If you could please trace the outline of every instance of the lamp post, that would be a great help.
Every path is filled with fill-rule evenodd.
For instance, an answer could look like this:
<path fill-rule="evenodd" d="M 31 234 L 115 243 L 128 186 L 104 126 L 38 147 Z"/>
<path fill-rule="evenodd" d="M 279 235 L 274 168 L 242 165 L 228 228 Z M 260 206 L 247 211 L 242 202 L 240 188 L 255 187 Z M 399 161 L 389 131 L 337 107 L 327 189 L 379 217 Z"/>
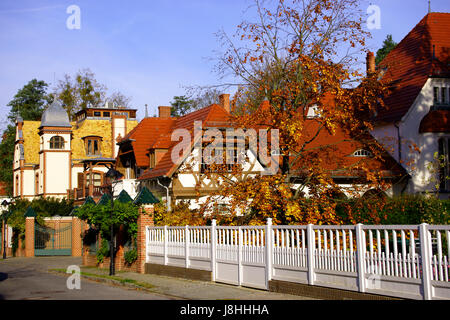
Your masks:
<path fill-rule="evenodd" d="M 115 266 L 114 259 L 115 255 L 114 236 L 114 225 L 112 221 L 114 208 L 114 189 L 113 184 L 124 175 L 112 168 L 110 168 L 106 174 L 107 184 L 111 185 L 110 186 L 111 205 L 110 218 L 111 223 L 110 232 L 111 233 L 110 240 L 110 271 L 109 275 L 114 275 L 115 273 Z"/>
<path fill-rule="evenodd" d="M 2 216 L 3 220 L 3 226 L 4 224 L 3 232 L 2 237 L 3 235 L 3 259 L 6 259 L 6 241 L 7 243 L 6 231 L 7 217 L 8 219 L 10 213 L 9 210 L 10 201 L 9 203 L 6 199 L 2 202 L 2 206 L 8 206 L 8 210 L 7 212 L 3 212 Z"/>

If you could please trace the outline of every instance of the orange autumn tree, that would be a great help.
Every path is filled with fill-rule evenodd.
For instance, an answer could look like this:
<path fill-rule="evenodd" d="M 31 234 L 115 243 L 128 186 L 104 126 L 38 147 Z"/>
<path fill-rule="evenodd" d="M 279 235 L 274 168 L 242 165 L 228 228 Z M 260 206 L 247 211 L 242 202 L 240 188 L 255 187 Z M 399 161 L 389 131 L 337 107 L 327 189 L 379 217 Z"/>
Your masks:
<path fill-rule="evenodd" d="M 231 179 L 228 171 L 223 173 L 223 188 L 216 194 L 230 199 L 229 211 L 244 213 L 239 222 L 251 224 L 262 224 L 270 216 L 275 224 L 309 223 L 320 224 L 335 224 L 341 222 L 335 213 L 338 186 L 333 178 L 337 173 L 354 177 L 350 192 L 358 192 L 363 185 L 383 190 L 387 188 L 380 165 L 395 165 L 386 161 L 384 151 L 371 136 L 372 120 L 378 108 L 384 107 L 380 98 L 388 89 L 377 80 L 378 75 L 374 72 L 366 75 L 354 68 L 357 61 L 353 54 L 362 50 L 369 33 L 363 29 L 363 12 L 359 9 L 357 0 L 323 0 L 267 2 L 256 0 L 254 6 L 257 21 L 241 23 L 234 38 L 221 33 L 222 47 L 227 48 L 222 57 L 220 67 L 224 73 L 231 70 L 233 75 L 240 80 L 239 88 L 233 100 L 233 125 L 237 128 L 277 129 L 279 133 L 279 170 L 271 175 L 255 175 L 244 178 Z M 347 156 L 358 147 L 370 151 L 372 157 L 355 159 Z M 225 220 L 235 221 L 233 216 L 221 216 Z M 233 176 L 239 177 L 239 169 L 234 169 Z M 315 116 L 311 118 L 312 107 L 315 111 Z"/>

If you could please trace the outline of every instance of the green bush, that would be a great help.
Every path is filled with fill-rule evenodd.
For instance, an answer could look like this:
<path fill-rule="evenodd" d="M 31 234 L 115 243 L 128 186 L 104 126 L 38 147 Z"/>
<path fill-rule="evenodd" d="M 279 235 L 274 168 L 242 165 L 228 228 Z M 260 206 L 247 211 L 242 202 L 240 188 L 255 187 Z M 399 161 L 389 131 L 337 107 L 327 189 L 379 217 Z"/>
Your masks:
<path fill-rule="evenodd" d="M 124 257 L 125 261 L 130 265 L 137 260 L 137 250 L 138 249 L 134 248 L 130 250 L 126 252 L 125 251 Z"/>
<path fill-rule="evenodd" d="M 109 257 L 110 256 L 110 252 L 109 243 L 106 239 L 102 239 L 101 246 L 97 251 L 96 257 L 97 259 L 97 263 L 99 264 L 103 262 L 105 257 Z"/>
<path fill-rule="evenodd" d="M 370 224 L 382 224 L 386 225 L 393 224 L 418 224 L 422 223 L 437 224 L 450 224 L 450 200 L 442 200 L 432 197 L 417 195 L 403 195 L 391 198 L 357 198 L 345 200 L 340 200 L 336 207 L 336 214 L 340 216 L 344 224 L 353 224 L 357 223 Z"/>

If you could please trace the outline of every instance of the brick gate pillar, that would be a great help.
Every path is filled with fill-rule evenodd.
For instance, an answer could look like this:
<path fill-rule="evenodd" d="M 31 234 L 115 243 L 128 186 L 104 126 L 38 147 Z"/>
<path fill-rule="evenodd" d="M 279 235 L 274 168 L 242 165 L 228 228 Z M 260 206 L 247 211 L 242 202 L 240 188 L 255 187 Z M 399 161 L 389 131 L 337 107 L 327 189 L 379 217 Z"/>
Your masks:
<path fill-rule="evenodd" d="M 26 217 L 25 228 L 25 257 L 34 257 L 35 236 L 35 218 L 33 217 Z"/>
<path fill-rule="evenodd" d="M 140 214 L 137 223 L 138 223 L 137 246 L 138 255 L 137 260 L 137 273 L 145 273 L 146 253 L 146 227 L 154 225 L 153 217 L 154 211 L 154 205 L 144 205 L 139 208 Z"/>
<path fill-rule="evenodd" d="M 73 216 L 72 221 L 72 256 L 76 256 L 77 257 L 82 256 L 82 221 L 78 218 Z"/>

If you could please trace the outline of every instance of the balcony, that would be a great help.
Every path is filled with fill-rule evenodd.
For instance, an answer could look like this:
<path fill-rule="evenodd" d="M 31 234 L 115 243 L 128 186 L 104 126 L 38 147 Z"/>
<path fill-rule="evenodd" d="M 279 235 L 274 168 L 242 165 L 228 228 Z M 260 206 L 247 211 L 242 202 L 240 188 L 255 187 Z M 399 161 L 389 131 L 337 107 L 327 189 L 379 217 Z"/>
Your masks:
<path fill-rule="evenodd" d="M 108 187 L 104 186 L 95 186 L 91 185 L 84 188 L 76 188 L 69 190 L 67 195 L 69 199 L 73 199 L 77 205 L 81 204 L 85 201 L 86 197 L 90 196 L 97 202 L 105 192 L 109 192 Z M 114 197 L 118 196 L 123 189 L 129 194 L 131 198 L 135 198 L 138 192 L 137 187 L 138 187 L 138 183 L 137 179 L 123 179 L 114 184 Z"/>
<path fill-rule="evenodd" d="M 67 195 L 69 199 L 73 199 L 75 202 L 75 204 L 79 204 L 83 203 L 86 198 L 86 197 L 90 196 L 91 197 L 96 201 L 101 198 L 101 197 L 105 192 L 105 187 L 103 186 L 86 186 L 88 187 L 80 188 L 75 188 L 71 190 L 68 190 L 68 195 Z"/>

